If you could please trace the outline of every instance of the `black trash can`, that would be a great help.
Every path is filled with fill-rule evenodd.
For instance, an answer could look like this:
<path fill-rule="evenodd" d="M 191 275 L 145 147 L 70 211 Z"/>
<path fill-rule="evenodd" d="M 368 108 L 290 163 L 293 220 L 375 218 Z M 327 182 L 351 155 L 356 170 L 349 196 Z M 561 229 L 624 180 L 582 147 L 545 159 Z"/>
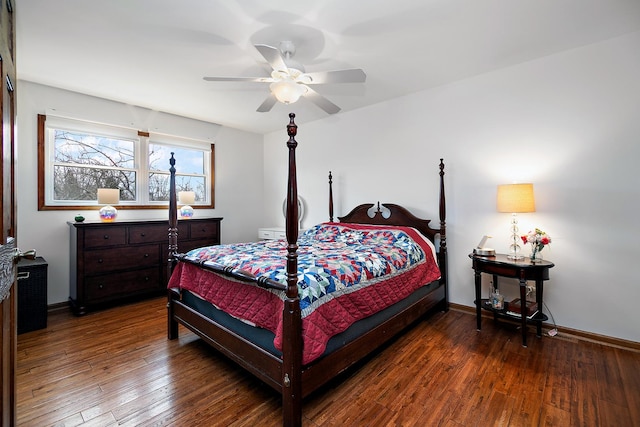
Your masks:
<path fill-rule="evenodd" d="M 18 334 L 46 328 L 47 324 L 47 271 L 48 263 L 41 257 L 37 257 L 33 260 L 27 259 L 21 259 L 18 263 L 17 285 L 18 307 Z"/>

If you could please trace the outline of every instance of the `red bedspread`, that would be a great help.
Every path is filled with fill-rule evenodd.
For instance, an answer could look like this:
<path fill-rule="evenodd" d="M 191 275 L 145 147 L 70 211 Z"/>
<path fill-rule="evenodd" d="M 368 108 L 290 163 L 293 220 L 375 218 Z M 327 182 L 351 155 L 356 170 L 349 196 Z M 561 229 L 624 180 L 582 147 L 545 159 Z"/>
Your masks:
<path fill-rule="evenodd" d="M 384 227 L 329 223 L 321 224 L 306 232 L 298 241 L 298 287 L 301 301 L 303 341 L 303 363 L 307 364 L 321 355 L 331 337 L 345 330 L 356 321 L 373 314 L 401 300 L 420 287 L 440 277 L 432 244 L 414 229 L 405 227 Z M 233 316 L 246 322 L 272 331 L 275 335 L 274 346 L 282 349 L 282 314 L 284 293 L 233 280 L 188 263 L 179 263 L 170 280 L 169 286 L 189 290 Z M 243 269 L 257 275 L 263 275 L 286 284 L 286 243 L 282 241 L 265 241 L 256 243 L 216 246 L 190 251 L 191 255 Z"/>

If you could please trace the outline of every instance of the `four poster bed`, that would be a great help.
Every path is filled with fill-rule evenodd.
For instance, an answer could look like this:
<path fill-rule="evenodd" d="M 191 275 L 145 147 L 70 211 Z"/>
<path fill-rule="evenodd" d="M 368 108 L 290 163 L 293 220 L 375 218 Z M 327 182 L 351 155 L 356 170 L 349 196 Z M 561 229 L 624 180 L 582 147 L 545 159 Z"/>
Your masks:
<path fill-rule="evenodd" d="M 168 286 L 168 338 L 175 339 L 178 335 L 178 325 L 183 324 L 216 349 L 282 394 L 283 425 L 300 425 L 302 418 L 302 399 L 376 349 L 428 312 L 448 309 L 447 279 L 447 254 L 445 224 L 444 165 L 440 159 L 439 228 L 431 228 L 428 220 L 419 219 L 399 205 L 359 205 L 337 222 L 333 222 L 333 205 L 330 175 L 329 222 L 317 225 L 299 236 L 295 149 L 297 128 L 291 113 L 288 131 L 289 166 L 286 211 L 286 240 L 216 246 L 198 249 L 179 255 L 177 245 L 177 216 L 175 182 L 175 159 L 171 159 L 169 226 L 169 265 L 171 277 Z"/>

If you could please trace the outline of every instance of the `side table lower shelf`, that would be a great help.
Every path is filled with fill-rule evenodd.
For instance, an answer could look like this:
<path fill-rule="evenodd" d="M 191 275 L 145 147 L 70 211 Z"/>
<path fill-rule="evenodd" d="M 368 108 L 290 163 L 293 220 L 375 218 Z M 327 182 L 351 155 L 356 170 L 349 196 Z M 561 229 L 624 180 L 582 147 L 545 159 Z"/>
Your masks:
<path fill-rule="evenodd" d="M 498 317 L 512 320 L 520 322 L 522 320 L 520 315 L 516 314 L 512 314 L 508 312 L 508 306 L 504 309 L 501 310 L 493 308 L 489 299 L 481 299 L 481 306 L 484 310 L 492 312 Z M 527 323 L 532 323 L 543 322 L 548 320 L 548 316 L 538 310 L 534 315 L 526 317 Z"/>

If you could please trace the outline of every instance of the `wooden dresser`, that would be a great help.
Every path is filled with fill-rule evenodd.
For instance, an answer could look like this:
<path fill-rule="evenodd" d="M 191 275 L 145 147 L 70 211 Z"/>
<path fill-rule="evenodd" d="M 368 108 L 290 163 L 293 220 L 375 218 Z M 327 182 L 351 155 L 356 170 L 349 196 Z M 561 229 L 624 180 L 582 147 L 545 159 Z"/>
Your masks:
<path fill-rule="evenodd" d="M 70 258 L 70 301 L 73 312 L 78 315 L 85 314 L 89 309 L 146 296 L 159 295 L 165 292 L 168 279 L 167 274 L 168 244 L 168 222 L 164 220 L 152 221 L 119 221 L 111 223 L 97 222 L 70 222 L 71 243 Z M 220 244 L 220 223 L 223 218 L 204 218 L 180 221 L 178 225 L 178 251 L 184 252 L 197 247 Z"/>

